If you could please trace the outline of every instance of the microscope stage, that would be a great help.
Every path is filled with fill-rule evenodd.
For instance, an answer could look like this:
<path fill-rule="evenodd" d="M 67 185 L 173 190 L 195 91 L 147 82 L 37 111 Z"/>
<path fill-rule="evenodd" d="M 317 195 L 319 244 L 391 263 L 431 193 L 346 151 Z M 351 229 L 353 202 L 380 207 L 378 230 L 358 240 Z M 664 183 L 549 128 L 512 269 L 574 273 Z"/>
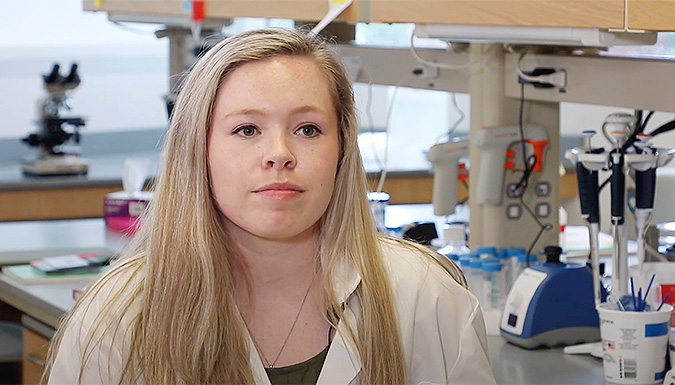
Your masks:
<path fill-rule="evenodd" d="M 68 155 L 52 156 L 36 158 L 26 158 L 22 160 L 21 164 L 24 174 L 35 176 L 56 176 L 79 175 L 86 175 L 88 171 L 89 163 L 86 159 L 78 156 Z"/>

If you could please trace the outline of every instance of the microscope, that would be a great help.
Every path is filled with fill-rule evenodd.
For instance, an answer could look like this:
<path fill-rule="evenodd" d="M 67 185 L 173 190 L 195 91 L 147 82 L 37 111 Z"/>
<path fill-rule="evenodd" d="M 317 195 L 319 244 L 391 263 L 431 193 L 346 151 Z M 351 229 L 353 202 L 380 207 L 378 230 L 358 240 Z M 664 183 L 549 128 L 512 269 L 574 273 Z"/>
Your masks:
<path fill-rule="evenodd" d="M 55 63 L 50 73 L 43 76 L 44 87 L 48 94 L 37 102 L 39 132 L 26 136 L 22 141 L 33 147 L 38 147 L 38 156 L 23 158 L 22 163 L 22 169 L 25 175 L 39 176 L 85 175 L 88 171 L 88 161 L 79 155 L 80 127 L 85 126 L 85 120 L 81 117 L 73 116 L 65 117 L 61 115 L 62 111 L 71 109 L 69 94 L 81 83 L 77 72 L 78 64 L 72 64 L 70 72 L 67 76 L 60 75 L 60 65 Z M 76 144 L 67 148 L 63 145 L 72 140 Z"/>

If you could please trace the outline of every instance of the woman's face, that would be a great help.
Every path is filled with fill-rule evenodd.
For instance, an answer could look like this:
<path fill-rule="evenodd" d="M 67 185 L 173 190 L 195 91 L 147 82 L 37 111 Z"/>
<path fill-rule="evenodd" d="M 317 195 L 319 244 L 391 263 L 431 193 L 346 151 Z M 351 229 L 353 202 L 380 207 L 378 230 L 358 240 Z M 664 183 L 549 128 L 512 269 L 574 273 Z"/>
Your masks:
<path fill-rule="evenodd" d="M 311 58 L 292 56 L 277 56 L 271 58 L 242 65 L 231 72 L 222 83 L 217 95 L 208 140 L 208 157 L 213 195 L 219 208 L 225 217 L 225 226 L 232 237 L 254 237 L 267 239 L 284 240 L 314 235 L 317 223 L 326 210 L 332 195 L 340 151 L 337 117 L 326 78 Z"/>

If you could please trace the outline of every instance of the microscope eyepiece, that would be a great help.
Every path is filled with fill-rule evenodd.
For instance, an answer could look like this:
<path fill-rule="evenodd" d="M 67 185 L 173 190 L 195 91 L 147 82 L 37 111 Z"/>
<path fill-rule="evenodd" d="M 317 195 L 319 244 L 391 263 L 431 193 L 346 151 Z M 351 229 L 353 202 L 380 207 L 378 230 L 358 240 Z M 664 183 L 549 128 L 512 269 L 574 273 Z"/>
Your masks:
<path fill-rule="evenodd" d="M 54 64 L 52 69 L 50 73 L 47 75 L 43 75 L 44 82 L 47 84 L 51 84 L 58 83 L 61 77 L 59 73 L 60 68 L 60 64 Z"/>
<path fill-rule="evenodd" d="M 71 84 L 71 83 L 78 84 L 80 83 L 80 79 L 78 73 L 77 74 L 78 64 L 74 62 L 71 66 L 71 69 L 69 74 L 65 79 L 64 83 Z"/>

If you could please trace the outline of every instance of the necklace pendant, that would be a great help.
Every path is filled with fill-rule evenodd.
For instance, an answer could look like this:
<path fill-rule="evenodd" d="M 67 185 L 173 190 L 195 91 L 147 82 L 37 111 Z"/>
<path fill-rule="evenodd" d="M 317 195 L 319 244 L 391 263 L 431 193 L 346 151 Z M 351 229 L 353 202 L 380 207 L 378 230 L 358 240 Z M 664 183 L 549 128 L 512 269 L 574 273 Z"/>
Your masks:
<path fill-rule="evenodd" d="M 273 364 L 270 364 L 269 367 L 271 370 L 273 368 Z"/>

